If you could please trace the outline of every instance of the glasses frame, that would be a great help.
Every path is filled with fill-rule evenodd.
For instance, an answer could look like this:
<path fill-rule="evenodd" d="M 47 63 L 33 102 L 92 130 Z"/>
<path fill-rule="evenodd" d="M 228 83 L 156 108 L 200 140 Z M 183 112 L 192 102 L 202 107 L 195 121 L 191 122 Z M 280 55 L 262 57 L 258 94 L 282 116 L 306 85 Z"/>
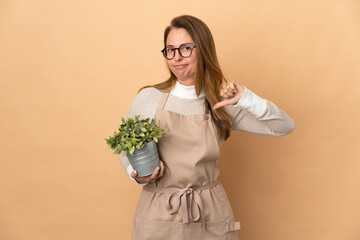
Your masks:
<path fill-rule="evenodd" d="M 162 52 L 164 57 L 168 60 L 172 60 L 175 56 L 176 54 L 176 50 L 178 50 L 178 54 L 179 53 L 181 57 L 185 58 L 190 57 L 194 48 L 196 48 L 196 45 L 190 45 L 189 47 L 191 48 L 191 52 L 190 52 L 189 56 L 183 56 L 180 50 L 179 49 L 185 45 L 189 45 L 189 43 L 183 43 L 185 44 L 181 44 L 178 48 L 172 48 L 170 49 L 174 50 L 174 54 L 172 58 L 168 58 L 166 52 L 166 48 L 168 47 L 163 47 L 165 48 L 160 51 Z"/>

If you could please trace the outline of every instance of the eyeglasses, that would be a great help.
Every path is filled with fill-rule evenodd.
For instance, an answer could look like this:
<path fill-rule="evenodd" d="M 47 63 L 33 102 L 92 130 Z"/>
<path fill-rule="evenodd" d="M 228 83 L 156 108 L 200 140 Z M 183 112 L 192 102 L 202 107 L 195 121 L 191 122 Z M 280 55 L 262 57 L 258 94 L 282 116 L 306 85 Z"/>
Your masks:
<path fill-rule="evenodd" d="M 189 57 L 192 53 L 193 48 L 197 47 L 194 45 L 188 44 L 190 43 L 184 43 L 186 44 L 181 44 L 178 48 L 168 47 L 166 47 L 162 50 L 161 51 L 166 59 L 169 60 L 173 59 L 175 57 L 175 53 L 177 49 L 179 53 L 182 57 L 186 58 Z"/>

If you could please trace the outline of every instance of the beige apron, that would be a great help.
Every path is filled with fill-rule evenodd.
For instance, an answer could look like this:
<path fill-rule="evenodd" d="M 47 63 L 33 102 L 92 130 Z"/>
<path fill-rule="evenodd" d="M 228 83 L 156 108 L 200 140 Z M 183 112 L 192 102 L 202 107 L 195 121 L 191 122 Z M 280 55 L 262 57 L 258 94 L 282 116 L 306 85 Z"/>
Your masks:
<path fill-rule="evenodd" d="M 161 239 L 172 240 L 186 239 L 199 240 L 234 240 L 238 239 L 236 230 L 240 229 L 240 222 L 234 222 L 233 213 L 223 187 L 219 182 L 219 170 L 216 165 L 219 154 L 219 148 L 210 113 L 194 115 L 182 115 L 174 112 L 162 110 L 170 93 L 163 93 L 155 115 L 157 123 L 160 119 L 160 126 L 166 129 L 167 135 L 159 139 L 158 147 L 160 158 L 164 163 L 165 169 L 164 176 L 155 182 L 146 185 L 141 193 L 136 212 L 133 225 L 132 240 L 157 240 Z"/>

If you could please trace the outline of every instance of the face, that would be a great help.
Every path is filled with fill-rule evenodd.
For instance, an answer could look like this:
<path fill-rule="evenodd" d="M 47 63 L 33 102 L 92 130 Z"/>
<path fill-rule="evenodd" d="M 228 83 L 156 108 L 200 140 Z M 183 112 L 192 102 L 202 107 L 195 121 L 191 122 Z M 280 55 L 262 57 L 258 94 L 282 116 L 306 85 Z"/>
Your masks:
<path fill-rule="evenodd" d="M 193 48 L 192 53 L 189 57 L 183 58 L 176 49 L 175 53 L 175 57 L 171 60 L 167 60 L 167 63 L 170 69 L 180 83 L 187 86 L 194 85 L 195 82 L 194 77 L 196 69 L 197 57 L 197 53 L 196 48 Z M 181 28 L 175 29 L 170 30 L 166 42 L 166 47 L 177 48 L 183 44 L 189 43 L 195 46 L 195 43 L 189 34 L 185 29 Z"/>

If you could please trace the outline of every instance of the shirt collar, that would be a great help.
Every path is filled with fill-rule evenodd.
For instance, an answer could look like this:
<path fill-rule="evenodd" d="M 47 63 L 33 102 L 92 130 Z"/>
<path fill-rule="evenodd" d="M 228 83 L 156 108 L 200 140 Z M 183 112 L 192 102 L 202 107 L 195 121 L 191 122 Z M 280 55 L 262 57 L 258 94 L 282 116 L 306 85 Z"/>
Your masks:
<path fill-rule="evenodd" d="M 205 98 L 204 97 L 204 91 L 201 91 L 199 98 L 196 94 L 195 85 L 189 86 L 182 85 L 182 84 L 177 81 L 175 86 L 171 91 L 172 94 L 180 98 L 189 99 Z"/>

